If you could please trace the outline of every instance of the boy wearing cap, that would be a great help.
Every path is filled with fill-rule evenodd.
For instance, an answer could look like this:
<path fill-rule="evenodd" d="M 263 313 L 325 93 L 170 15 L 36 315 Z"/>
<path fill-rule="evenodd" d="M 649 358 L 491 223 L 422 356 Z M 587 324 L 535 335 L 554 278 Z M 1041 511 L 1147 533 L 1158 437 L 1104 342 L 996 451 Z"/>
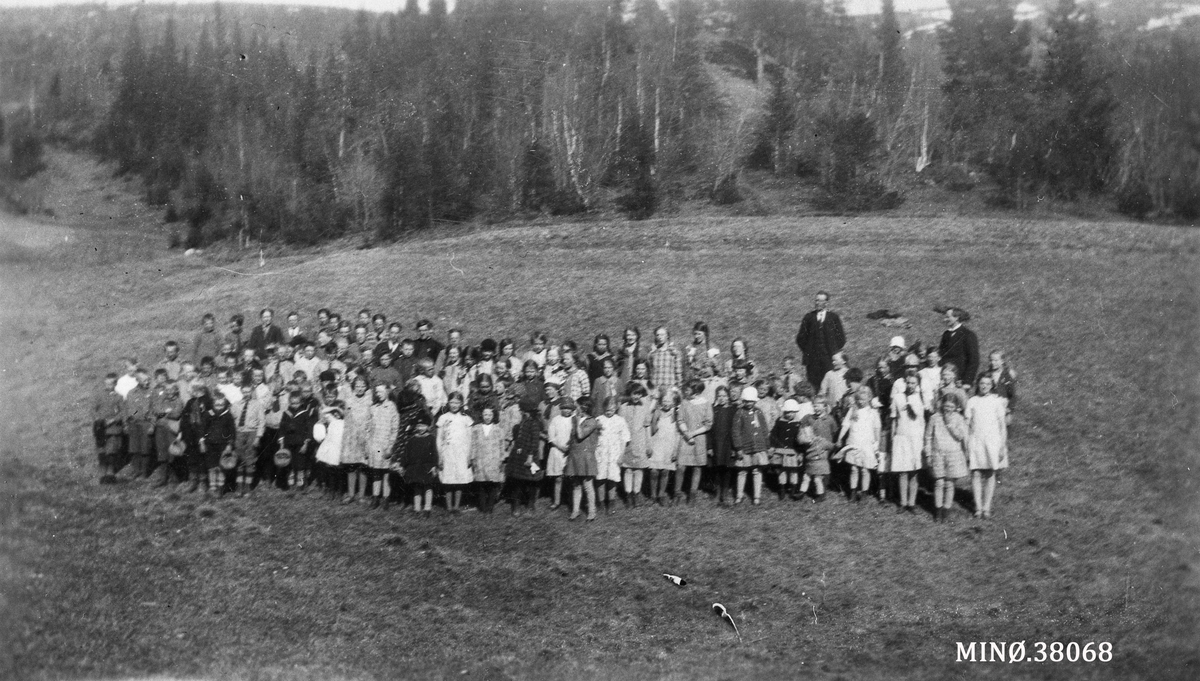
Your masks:
<path fill-rule="evenodd" d="M 759 505 L 761 501 L 762 479 L 762 469 L 768 462 L 768 456 L 770 427 L 764 414 L 757 406 L 759 398 L 757 390 L 752 387 L 744 387 L 741 393 L 741 407 L 735 416 L 731 436 L 735 459 L 735 465 L 738 471 L 734 505 L 740 504 L 744 498 L 747 473 L 751 479 L 751 496 L 753 505 Z"/>

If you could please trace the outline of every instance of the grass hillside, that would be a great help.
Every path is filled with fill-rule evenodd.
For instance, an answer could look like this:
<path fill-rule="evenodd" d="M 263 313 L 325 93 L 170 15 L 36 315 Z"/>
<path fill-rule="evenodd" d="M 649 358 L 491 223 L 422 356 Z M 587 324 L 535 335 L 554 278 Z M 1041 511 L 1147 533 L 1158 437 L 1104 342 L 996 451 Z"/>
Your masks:
<path fill-rule="evenodd" d="M 1198 245 L 1195 231 L 1142 225 L 934 218 L 681 219 L 488 229 L 439 238 L 432 235 L 382 248 L 218 263 L 165 250 L 166 237 L 133 218 L 88 221 L 89 197 L 78 195 L 41 223 L 0 217 L 0 382 L 0 598 L 7 626 L 0 628 L 0 678 L 94 678 L 157 674 L 215 678 L 922 678 L 1196 678 L 1200 584 L 1196 557 Z M 1012 429 L 1012 467 L 998 490 L 995 521 L 977 524 L 961 512 L 950 526 L 836 499 L 818 507 L 768 499 L 761 508 L 641 508 L 581 526 L 544 511 L 532 520 L 476 514 L 428 519 L 273 494 L 210 503 L 130 485 L 97 487 L 87 423 L 90 391 L 124 353 L 155 359 L 163 340 L 187 338 L 202 313 L 300 308 L 310 319 L 317 307 L 380 309 L 406 324 L 430 315 L 440 330 L 461 324 L 471 340 L 544 330 L 586 345 L 594 332 L 668 323 L 679 337 L 696 319 L 707 319 L 719 344 L 744 335 L 759 365 L 776 368 L 817 288 L 827 288 L 846 323 L 852 366 L 868 367 L 895 331 L 865 319 L 866 312 L 885 307 L 911 318 L 905 337 L 935 340 L 941 329 L 934 305 L 955 303 L 971 311 L 983 351 L 1003 348 L 1019 373 L 1020 402 Z M 1041 641 L 1112 642 L 1111 663 L 955 663 L 958 641 Z M 708 609 L 715 600 L 726 605 L 739 623 L 742 643 Z M 661 579 L 662 571 L 687 577 L 684 590 Z"/>

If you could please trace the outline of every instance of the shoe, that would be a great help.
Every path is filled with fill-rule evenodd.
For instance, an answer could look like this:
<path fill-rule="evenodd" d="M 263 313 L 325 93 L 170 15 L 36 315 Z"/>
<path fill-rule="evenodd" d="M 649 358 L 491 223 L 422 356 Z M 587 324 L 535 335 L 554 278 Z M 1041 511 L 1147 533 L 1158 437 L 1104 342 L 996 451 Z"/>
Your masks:
<path fill-rule="evenodd" d="M 992 516 L 991 512 L 989 511 L 984 511 L 982 515 L 983 519 L 986 520 L 991 520 Z"/>
<path fill-rule="evenodd" d="M 589 522 L 595 521 L 597 518 L 596 514 L 594 512 L 587 515 L 586 520 Z"/>
<path fill-rule="evenodd" d="M 852 495 L 852 501 L 855 503 L 860 503 L 862 498 L 861 490 L 855 490 Z"/>
<path fill-rule="evenodd" d="M 907 507 L 902 506 L 898 506 L 896 512 L 898 515 L 903 514 L 907 512 Z"/>
<path fill-rule="evenodd" d="M 753 499 L 751 503 L 753 504 L 751 505 L 757 506 L 761 505 L 761 499 Z"/>
<path fill-rule="evenodd" d="M 982 512 L 977 510 L 973 513 L 973 517 L 976 519 L 982 519 L 983 515 Z"/>
<path fill-rule="evenodd" d="M 568 518 L 568 521 L 574 521 L 581 515 L 580 512 L 576 511 L 577 512 L 573 512 Z"/>
<path fill-rule="evenodd" d="M 814 503 L 820 503 L 824 502 L 826 498 L 826 494 L 823 493 L 818 495 L 815 498 Z"/>

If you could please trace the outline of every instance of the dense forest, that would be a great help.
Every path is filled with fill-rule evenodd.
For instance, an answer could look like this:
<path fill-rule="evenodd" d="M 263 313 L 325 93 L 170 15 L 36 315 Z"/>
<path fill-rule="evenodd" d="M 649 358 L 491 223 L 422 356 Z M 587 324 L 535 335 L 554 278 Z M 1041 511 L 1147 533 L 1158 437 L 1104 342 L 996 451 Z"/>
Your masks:
<path fill-rule="evenodd" d="M 0 79 L 9 177 L 35 175 L 46 143 L 90 149 L 144 179 L 148 201 L 163 206 L 189 246 L 228 237 L 310 243 L 355 233 L 379 240 L 446 222 L 619 211 L 635 219 L 665 213 L 687 200 L 731 204 L 744 200 L 747 173 L 765 173 L 810 188 L 813 210 L 850 212 L 894 208 L 917 182 L 986 193 L 991 205 L 1018 208 L 1040 200 L 1109 200 L 1127 215 L 1200 218 L 1200 41 L 1192 26 L 1157 32 L 1109 18 L 1074 0 L 1050 0 L 1035 21 L 1020 20 L 1012 0 L 950 0 L 950 20 L 925 31 L 884 0 L 879 16 L 849 17 L 838 4 L 807 0 L 460 0 L 452 10 L 435 0 L 423 11 L 410 0 L 395 13 L 380 14 L 308 8 L 209 6 L 8 10 L 0 30 Z"/>

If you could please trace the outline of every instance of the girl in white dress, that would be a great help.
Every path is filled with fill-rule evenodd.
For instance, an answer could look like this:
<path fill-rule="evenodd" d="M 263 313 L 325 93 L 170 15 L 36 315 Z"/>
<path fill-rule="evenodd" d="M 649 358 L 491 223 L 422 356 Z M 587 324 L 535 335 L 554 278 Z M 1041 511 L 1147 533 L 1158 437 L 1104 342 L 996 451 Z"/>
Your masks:
<path fill-rule="evenodd" d="M 919 379 L 916 375 L 909 375 L 905 377 L 905 386 L 902 391 L 892 393 L 891 415 L 892 443 L 890 472 L 896 474 L 899 490 L 900 511 L 915 512 L 915 499 L 918 486 L 916 473 L 922 466 L 922 454 L 925 426 L 925 407 L 922 400 Z"/>
<path fill-rule="evenodd" d="M 997 472 L 1008 467 L 1007 437 L 1007 400 L 994 393 L 994 381 L 990 375 L 985 374 L 979 378 L 976 395 L 968 399 L 965 414 L 968 425 L 967 455 L 968 465 L 972 472 L 972 485 L 975 508 L 974 517 L 990 519 Z"/>
<path fill-rule="evenodd" d="M 877 469 L 881 434 L 881 424 L 878 410 L 872 406 L 873 393 L 870 387 L 863 385 L 854 394 L 855 401 L 843 421 L 839 437 L 843 447 L 839 454 L 850 467 L 850 488 L 855 502 L 860 501 L 862 496 L 868 492 L 871 482 L 871 471 Z"/>
<path fill-rule="evenodd" d="M 461 505 L 462 487 L 469 484 L 474 480 L 470 467 L 472 418 L 462 413 L 463 399 L 461 393 L 451 393 L 448 399 L 448 411 L 439 417 L 436 424 L 439 481 L 447 487 L 447 508 L 452 513 L 458 513 Z"/>
<path fill-rule="evenodd" d="M 612 502 L 616 499 L 617 491 L 621 478 L 620 460 L 631 439 L 631 435 L 628 424 L 618 413 L 618 399 L 614 396 L 605 398 L 603 405 L 603 415 L 597 418 L 600 428 L 600 433 L 595 454 L 597 462 L 597 474 L 596 481 L 599 488 L 598 499 L 603 502 L 608 514 L 613 514 Z"/>

